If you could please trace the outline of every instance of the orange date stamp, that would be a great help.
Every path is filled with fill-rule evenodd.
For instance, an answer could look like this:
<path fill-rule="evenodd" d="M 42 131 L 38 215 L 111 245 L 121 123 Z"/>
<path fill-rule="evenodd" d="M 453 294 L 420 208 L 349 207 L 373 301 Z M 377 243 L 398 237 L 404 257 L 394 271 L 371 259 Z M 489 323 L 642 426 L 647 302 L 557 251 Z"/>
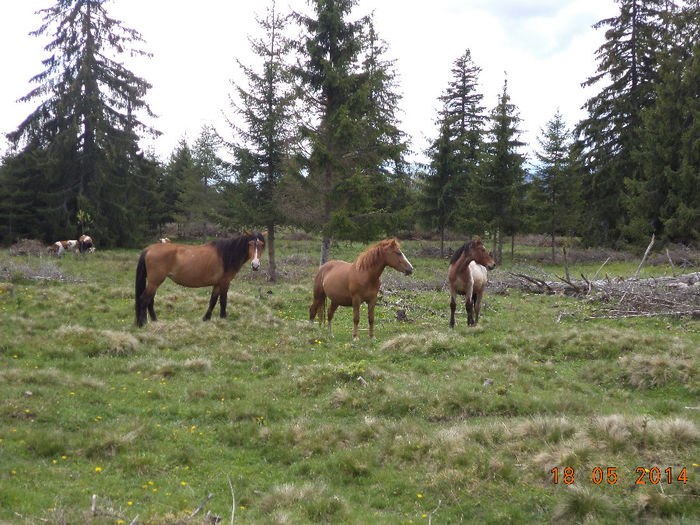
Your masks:
<path fill-rule="evenodd" d="M 686 484 L 688 480 L 686 467 L 668 467 L 664 469 L 657 467 L 645 468 L 647 467 L 637 467 L 633 476 L 635 480 L 635 485 L 642 485 L 649 484 L 656 485 L 660 483 L 672 484 L 673 483 L 681 483 Z M 618 481 L 618 467 L 610 466 L 603 467 L 597 466 L 584 473 L 584 478 L 596 485 L 604 484 L 615 485 Z M 550 472 L 553 476 L 553 483 L 570 485 L 575 482 L 577 475 L 575 471 L 572 467 L 554 467 Z"/>

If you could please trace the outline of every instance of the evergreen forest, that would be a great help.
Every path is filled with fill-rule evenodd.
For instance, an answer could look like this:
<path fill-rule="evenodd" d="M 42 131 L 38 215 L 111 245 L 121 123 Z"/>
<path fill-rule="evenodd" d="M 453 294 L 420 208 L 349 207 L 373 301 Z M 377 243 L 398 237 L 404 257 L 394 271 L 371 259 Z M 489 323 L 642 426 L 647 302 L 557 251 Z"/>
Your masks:
<path fill-rule="evenodd" d="M 139 147 L 142 138 L 159 135 L 158 122 L 148 104 L 149 81 L 124 67 L 123 55 L 149 57 L 148 45 L 138 31 L 109 16 L 107 0 L 56 0 L 53 6 L 37 12 L 41 24 L 32 35 L 46 42 L 46 57 L 31 80 L 34 87 L 23 99 L 35 108 L 7 137 L 10 147 L 0 161 L 0 243 L 7 245 L 26 237 L 51 242 L 89 232 L 101 248 L 141 246 L 162 234 L 165 224 L 176 224 L 183 238 L 195 231 L 204 238 L 213 224 L 221 233 L 254 228 L 269 231 L 271 275 L 274 279 L 274 235 L 281 227 L 302 230 L 320 236 L 322 262 L 328 259 L 333 240 L 371 241 L 382 237 L 426 231 L 444 240 L 446 232 L 490 238 L 500 260 L 504 243 L 517 234 L 538 233 L 552 239 L 564 236 L 586 245 L 644 248 L 652 234 L 663 243 L 700 244 L 700 4 L 695 0 L 617 0 L 618 16 L 598 21 L 595 27 L 605 38 L 596 53 L 597 69 L 583 83 L 596 93 L 585 103 L 586 118 L 570 126 L 556 107 L 534 146 L 521 142 L 522 123 L 506 77 L 499 93 L 480 92 L 480 67 L 468 49 L 455 49 L 449 83 L 444 86 L 425 163 L 409 162 L 410 137 L 402 130 L 398 110 L 400 88 L 394 62 L 387 57 L 391 43 L 384 41 L 372 17 L 353 16 L 359 0 L 311 0 L 305 13 L 283 11 L 281 2 L 270 0 L 263 6 L 249 44 L 259 60 L 255 65 L 238 62 L 246 80 L 233 85 L 226 114 L 231 130 L 202 127 L 191 142 L 183 138 L 165 161 Z M 526 145 L 537 151 L 533 159 L 525 156 Z M 496 107 L 487 107 L 484 100 L 498 100 Z"/>

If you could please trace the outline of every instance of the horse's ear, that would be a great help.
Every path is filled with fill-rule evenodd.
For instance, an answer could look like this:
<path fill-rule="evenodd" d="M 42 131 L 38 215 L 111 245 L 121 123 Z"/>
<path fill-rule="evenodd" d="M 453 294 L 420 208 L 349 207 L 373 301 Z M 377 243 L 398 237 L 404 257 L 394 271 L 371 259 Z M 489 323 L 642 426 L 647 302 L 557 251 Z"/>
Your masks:
<path fill-rule="evenodd" d="M 245 235 L 249 236 L 252 235 L 250 231 L 246 230 L 244 230 Z"/>
<path fill-rule="evenodd" d="M 397 246 L 398 246 L 398 242 L 396 237 L 395 237 L 391 239 L 390 244 L 392 247 Z"/>
<path fill-rule="evenodd" d="M 482 242 L 481 236 L 477 237 L 476 241 L 474 241 L 478 244 L 481 244 Z"/>
<path fill-rule="evenodd" d="M 262 231 L 262 236 L 265 237 L 268 235 L 268 231 L 264 231 L 263 233 Z"/>

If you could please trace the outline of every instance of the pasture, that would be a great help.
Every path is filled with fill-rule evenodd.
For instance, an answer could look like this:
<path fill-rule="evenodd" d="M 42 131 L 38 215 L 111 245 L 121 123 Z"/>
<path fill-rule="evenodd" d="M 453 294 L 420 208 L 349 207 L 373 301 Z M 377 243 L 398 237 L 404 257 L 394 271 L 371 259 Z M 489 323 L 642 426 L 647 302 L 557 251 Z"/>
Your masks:
<path fill-rule="evenodd" d="M 532 294 L 510 285 L 508 275 L 524 261 L 506 262 L 488 275 L 497 285 L 487 289 L 478 326 L 469 328 L 463 302 L 458 301 L 455 330 L 449 331 L 450 298 L 444 284 L 449 260 L 425 256 L 436 245 L 427 241 L 404 241 L 400 246 L 416 270 L 407 277 L 387 267 L 376 309 L 376 341 L 369 340 L 366 304 L 361 310 L 359 341 L 352 341 L 352 308 L 339 307 L 333 321 L 334 336 L 308 321 L 320 242 L 277 240 L 279 284 L 265 282 L 266 252 L 256 274 L 246 264 L 229 288 L 227 318 L 202 322 L 211 289 L 186 289 L 166 280 L 156 295 L 159 321 L 138 329 L 134 322 L 134 277 L 139 251 L 115 250 L 61 258 L 15 257 L 0 250 L 0 472 L 0 523 L 213 523 L 212 516 L 237 523 L 442 523 L 477 522 L 696 523 L 700 517 L 700 389 L 698 383 L 700 320 L 683 317 L 594 318 L 599 302 L 560 295 Z M 634 275 L 639 259 L 607 264 L 609 278 Z M 332 257 L 352 261 L 365 245 L 340 243 L 332 249 Z M 594 274 L 603 261 L 570 264 L 571 275 Z M 639 277 L 670 274 L 668 264 L 646 264 Z M 518 254 L 549 253 L 547 248 L 517 247 Z"/>

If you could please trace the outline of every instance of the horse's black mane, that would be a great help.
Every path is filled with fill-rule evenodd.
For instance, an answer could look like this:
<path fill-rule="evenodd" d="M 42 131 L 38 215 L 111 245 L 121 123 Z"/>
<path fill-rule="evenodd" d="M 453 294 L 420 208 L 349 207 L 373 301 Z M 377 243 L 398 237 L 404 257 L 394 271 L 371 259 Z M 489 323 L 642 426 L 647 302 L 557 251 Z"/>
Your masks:
<path fill-rule="evenodd" d="M 225 273 L 231 270 L 239 271 L 246 260 L 248 255 L 248 245 L 249 241 L 257 239 L 261 242 L 260 246 L 261 250 L 265 245 L 264 237 L 260 233 L 256 232 L 251 234 L 229 239 L 218 239 L 211 242 L 222 259 Z"/>
<path fill-rule="evenodd" d="M 475 241 L 471 240 L 466 242 L 465 243 L 465 244 L 455 251 L 451 258 L 450 263 L 451 264 L 453 264 L 457 262 L 461 255 L 464 251 L 468 251 L 475 245 Z"/>

